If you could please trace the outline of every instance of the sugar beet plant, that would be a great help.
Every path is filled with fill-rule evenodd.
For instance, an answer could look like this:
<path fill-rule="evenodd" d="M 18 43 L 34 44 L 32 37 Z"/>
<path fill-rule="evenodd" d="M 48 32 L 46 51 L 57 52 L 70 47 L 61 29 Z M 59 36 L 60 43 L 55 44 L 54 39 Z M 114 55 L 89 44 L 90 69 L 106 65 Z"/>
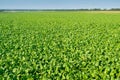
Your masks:
<path fill-rule="evenodd" d="M 64 80 L 62 79 L 69 80 L 86 80 L 90 79 L 103 80 L 110 79 L 114 80 L 116 79 L 120 80 L 120 14 L 118 13 L 101 13 L 79 12 L 27 12 L 11 13 L 5 12 L 7 13 L 0 13 L 0 80 Z"/>

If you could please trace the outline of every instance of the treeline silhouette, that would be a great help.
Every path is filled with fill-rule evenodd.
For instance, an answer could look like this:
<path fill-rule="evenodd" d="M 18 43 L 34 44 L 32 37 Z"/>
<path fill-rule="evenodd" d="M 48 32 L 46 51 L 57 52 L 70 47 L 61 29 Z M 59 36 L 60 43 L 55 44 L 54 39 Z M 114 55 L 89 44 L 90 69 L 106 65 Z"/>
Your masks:
<path fill-rule="evenodd" d="M 116 8 L 106 9 L 95 8 L 93 9 L 0 9 L 0 12 L 11 11 L 120 11 L 120 8 Z"/>

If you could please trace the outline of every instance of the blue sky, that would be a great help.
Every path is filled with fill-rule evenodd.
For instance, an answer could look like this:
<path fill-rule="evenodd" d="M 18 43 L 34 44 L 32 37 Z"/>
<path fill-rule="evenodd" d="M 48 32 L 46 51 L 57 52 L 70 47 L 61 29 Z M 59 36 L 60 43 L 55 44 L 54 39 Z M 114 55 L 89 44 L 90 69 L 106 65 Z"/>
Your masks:
<path fill-rule="evenodd" d="M 120 8 L 120 0 L 0 0 L 0 9 L 73 9 L 88 8 Z"/>

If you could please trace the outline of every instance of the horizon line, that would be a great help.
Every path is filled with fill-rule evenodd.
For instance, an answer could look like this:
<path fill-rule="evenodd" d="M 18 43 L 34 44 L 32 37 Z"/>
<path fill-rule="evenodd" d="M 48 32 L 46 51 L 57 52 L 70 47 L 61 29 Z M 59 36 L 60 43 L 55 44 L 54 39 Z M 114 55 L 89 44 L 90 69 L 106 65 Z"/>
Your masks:
<path fill-rule="evenodd" d="M 7 9 L 11 10 L 12 9 L 24 9 L 22 10 L 27 9 L 31 10 L 29 9 L 41 10 L 47 10 L 45 9 L 50 10 L 55 10 L 53 9 L 58 10 L 62 9 L 63 10 L 68 9 L 68 10 L 72 9 L 76 10 L 75 9 L 79 10 L 77 9 L 120 9 L 120 8 L 45 8 L 41 9 L 35 8 L 0 8 L 0 11 L 2 9 L 6 10 L 5 9 L 9 10 Z"/>

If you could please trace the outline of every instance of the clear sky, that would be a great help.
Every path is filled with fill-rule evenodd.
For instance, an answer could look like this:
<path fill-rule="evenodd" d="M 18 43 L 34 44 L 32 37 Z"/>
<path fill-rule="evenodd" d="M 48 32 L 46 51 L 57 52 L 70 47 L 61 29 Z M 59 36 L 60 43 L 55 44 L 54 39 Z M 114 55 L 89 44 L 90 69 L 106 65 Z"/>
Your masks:
<path fill-rule="evenodd" d="M 73 9 L 88 8 L 120 8 L 120 0 L 0 0 L 0 9 Z"/>

